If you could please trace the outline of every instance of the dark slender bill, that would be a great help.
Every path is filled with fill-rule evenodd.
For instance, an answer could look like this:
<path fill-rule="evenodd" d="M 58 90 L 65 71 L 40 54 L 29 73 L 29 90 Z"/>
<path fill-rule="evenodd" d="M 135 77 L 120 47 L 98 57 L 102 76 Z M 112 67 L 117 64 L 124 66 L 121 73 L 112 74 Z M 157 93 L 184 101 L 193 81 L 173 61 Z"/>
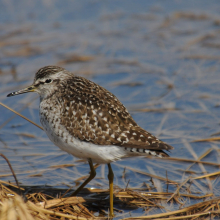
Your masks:
<path fill-rule="evenodd" d="M 29 87 L 15 92 L 13 92 L 7 95 L 7 97 L 9 97 L 21 94 L 31 92 L 32 89 L 33 91 L 33 87 Z"/>
<path fill-rule="evenodd" d="M 13 93 L 10 93 L 6 96 L 9 97 L 16 95 L 16 92 L 11 92 Z"/>

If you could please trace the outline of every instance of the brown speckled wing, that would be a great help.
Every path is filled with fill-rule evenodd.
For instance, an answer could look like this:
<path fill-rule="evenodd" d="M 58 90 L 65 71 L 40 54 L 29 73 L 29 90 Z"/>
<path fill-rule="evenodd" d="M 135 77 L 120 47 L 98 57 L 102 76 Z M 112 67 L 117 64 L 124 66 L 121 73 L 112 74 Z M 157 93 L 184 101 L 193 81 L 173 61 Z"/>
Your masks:
<path fill-rule="evenodd" d="M 60 124 L 64 125 L 71 135 L 78 138 L 83 141 L 87 141 L 99 145 L 114 145 L 127 147 L 131 148 L 161 150 L 168 150 L 173 149 L 173 147 L 157 139 L 157 138 L 138 126 L 122 103 L 110 92 L 98 85 L 82 77 L 73 76 L 71 78 L 61 84 L 61 89 L 65 91 L 60 94 L 66 94 L 59 98 L 64 102 L 61 114 L 63 118 Z"/>

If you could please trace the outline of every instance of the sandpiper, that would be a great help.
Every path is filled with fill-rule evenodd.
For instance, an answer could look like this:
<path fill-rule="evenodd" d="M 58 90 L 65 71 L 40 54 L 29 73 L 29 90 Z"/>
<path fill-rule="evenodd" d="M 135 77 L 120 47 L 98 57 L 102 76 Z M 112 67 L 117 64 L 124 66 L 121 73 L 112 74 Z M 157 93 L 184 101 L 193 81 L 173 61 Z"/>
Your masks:
<path fill-rule="evenodd" d="M 21 90 L 8 94 L 7 97 L 29 92 L 35 92 L 39 94 L 40 98 L 40 120 L 45 132 L 51 141 L 62 150 L 67 152 L 78 158 L 87 159 L 91 170 L 89 177 L 71 196 L 74 196 L 89 182 L 95 177 L 96 172 L 92 163 L 108 164 L 108 174 L 110 193 L 110 216 L 114 217 L 113 208 L 113 181 L 114 175 L 110 163 L 121 159 L 127 157 L 150 155 L 167 158 L 168 154 L 162 150 L 170 150 L 174 148 L 160 140 L 139 126 L 138 126 L 125 107 L 112 93 L 95 83 L 83 77 L 77 76 L 61 67 L 55 66 L 47 66 L 38 70 L 35 76 L 33 84 Z"/>

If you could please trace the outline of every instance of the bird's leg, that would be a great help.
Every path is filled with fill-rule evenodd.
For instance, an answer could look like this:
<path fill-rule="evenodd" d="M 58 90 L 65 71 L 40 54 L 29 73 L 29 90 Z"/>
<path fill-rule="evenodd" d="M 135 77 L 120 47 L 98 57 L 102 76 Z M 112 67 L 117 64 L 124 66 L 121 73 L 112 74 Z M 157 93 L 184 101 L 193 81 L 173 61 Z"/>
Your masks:
<path fill-rule="evenodd" d="M 86 185 L 96 176 L 96 172 L 94 167 L 93 164 L 92 160 L 89 158 L 88 160 L 90 167 L 91 172 L 90 173 L 89 177 L 85 180 L 86 181 L 82 183 L 71 195 L 72 196 L 76 196 L 84 187 Z"/>
<path fill-rule="evenodd" d="M 109 182 L 109 186 L 110 202 L 110 217 L 114 217 L 113 206 L 113 184 L 114 174 L 111 167 L 110 162 L 108 165 L 109 172 L 108 175 Z"/>

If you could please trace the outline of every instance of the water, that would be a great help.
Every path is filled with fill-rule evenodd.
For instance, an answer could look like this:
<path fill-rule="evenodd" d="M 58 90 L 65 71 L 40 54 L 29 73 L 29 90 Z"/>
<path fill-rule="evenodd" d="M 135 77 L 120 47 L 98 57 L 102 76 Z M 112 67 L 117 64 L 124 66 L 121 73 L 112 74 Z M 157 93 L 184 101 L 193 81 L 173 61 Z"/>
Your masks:
<path fill-rule="evenodd" d="M 26 86 L 32 83 L 35 73 L 40 67 L 53 64 L 62 66 L 78 75 L 91 79 L 115 94 L 128 109 L 138 124 L 145 129 L 176 148 L 169 154 L 176 158 L 197 159 L 211 148 L 211 152 L 204 157 L 203 161 L 219 163 L 219 142 L 192 143 L 191 141 L 209 136 L 220 131 L 219 124 L 220 114 L 219 110 L 220 102 L 219 98 L 220 88 L 219 62 L 220 58 L 219 47 L 220 3 L 216 1 L 156 1 L 64 1 L 42 1 L 22 0 L 18 2 L 10 0 L 6 1 L 1 0 L 0 5 L 0 59 L 0 101 L 23 114 L 35 122 L 39 124 L 38 108 L 39 102 L 36 94 L 26 94 L 10 98 L 5 98 L 8 93 Z M 75 185 L 75 181 L 83 175 L 87 175 L 89 171 L 89 165 L 61 151 L 49 141 L 46 135 L 41 130 L 4 108 L 0 106 L 0 151 L 7 156 L 13 167 L 20 183 L 24 185 L 50 185 L 63 188 Z M 125 188 L 129 182 L 129 187 L 140 188 L 144 182 L 152 186 L 149 176 L 125 169 L 126 179 L 121 177 L 126 165 L 141 171 L 151 173 L 166 178 L 166 170 L 169 178 L 177 182 L 182 182 L 189 174 L 184 172 L 191 163 L 141 158 L 137 160 L 134 158 L 116 162 L 112 165 L 115 175 L 115 183 L 118 187 Z M 108 188 L 107 173 L 107 167 L 103 165 L 97 169 L 97 177 L 87 187 Z M 194 172 L 193 176 L 218 171 L 218 167 L 209 165 L 194 165 L 189 169 Z M 205 180 L 199 181 L 204 190 L 193 188 L 203 194 L 214 191 L 215 196 L 219 196 L 219 182 L 213 180 L 213 189 L 209 188 Z M 0 158 L 1 171 L 0 176 L 1 180 L 14 181 L 10 171 L 4 160 Z M 74 164 L 74 167 L 56 168 L 50 167 L 58 164 Z M 143 209 L 130 210 L 134 217 L 143 213 Z M 155 190 L 166 190 L 166 183 L 160 182 L 161 186 Z M 175 187 L 169 186 L 170 191 L 174 191 Z M 162 212 L 158 209 L 154 212 Z"/>

